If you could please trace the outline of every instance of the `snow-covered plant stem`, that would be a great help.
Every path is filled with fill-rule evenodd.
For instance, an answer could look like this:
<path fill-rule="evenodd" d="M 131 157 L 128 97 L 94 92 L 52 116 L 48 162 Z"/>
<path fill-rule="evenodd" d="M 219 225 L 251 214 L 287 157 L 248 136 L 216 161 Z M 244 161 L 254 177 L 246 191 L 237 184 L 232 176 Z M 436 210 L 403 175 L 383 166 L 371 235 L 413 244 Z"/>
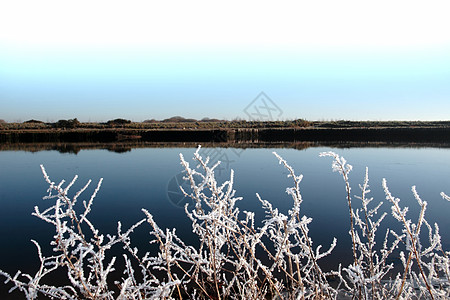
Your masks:
<path fill-rule="evenodd" d="M 375 246 L 375 238 L 376 232 L 386 215 L 384 212 L 378 219 L 374 219 L 383 202 L 378 203 L 373 209 L 367 208 L 373 198 L 367 196 L 370 191 L 369 184 L 368 169 L 366 168 L 364 183 L 360 187 L 362 194 L 354 197 L 361 200 L 362 208 L 354 210 L 352 206 L 348 174 L 353 168 L 347 164 L 345 159 L 333 152 L 320 153 L 320 156 L 331 156 L 334 160 L 332 166 L 334 171 L 338 171 L 342 176 L 345 183 L 350 216 L 350 234 L 352 238 L 354 259 L 354 264 L 344 269 L 348 274 L 348 278 L 353 285 L 353 295 L 360 299 L 380 299 L 393 298 L 398 299 L 419 298 L 423 296 L 430 299 L 436 299 L 436 297 L 448 297 L 448 253 L 443 250 L 440 241 L 437 224 L 435 224 L 435 234 L 425 218 L 425 214 L 427 203 L 421 200 L 414 185 L 412 189 L 413 195 L 421 208 L 417 224 L 413 224 L 410 220 L 406 218 L 407 207 L 402 209 L 399 205 L 399 199 L 392 196 L 388 188 L 385 180 L 383 180 L 383 187 L 385 191 L 387 200 L 392 203 L 392 214 L 404 227 L 402 235 L 388 229 L 382 247 L 379 251 L 380 257 Z M 382 281 L 393 267 L 385 262 L 400 243 L 404 244 L 408 253 L 408 257 L 404 259 L 404 253 L 400 252 L 404 268 L 403 275 L 399 274 L 391 285 Z M 429 230 L 429 247 L 423 251 L 419 236 L 424 224 Z M 440 290 L 435 289 L 432 283 L 442 282 L 440 275 L 446 274 L 447 283 L 445 288 L 442 284 Z M 418 270 L 417 274 L 412 271 L 414 259 Z M 388 246 L 389 233 L 395 238 Z M 415 287 L 419 287 L 420 293 L 415 293 Z"/>
<path fill-rule="evenodd" d="M 357 256 L 356 251 L 356 243 L 354 229 L 354 219 L 352 206 L 351 191 L 348 175 L 352 169 L 351 165 L 347 164 L 346 160 L 342 157 L 333 152 L 330 151 L 328 152 L 319 153 L 321 157 L 329 156 L 333 158 L 332 168 L 334 172 L 335 171 L 339 172 L 342 176 L 344 180 L 346 192 L 347 202 L 349 210 L 350 222 L 350 230 L 352 241 L 352 246 L 354 262 L 355 266 L 359 265 Z"/>
<path fill-rule="evenodd" d="M 447 195 L 443 192 L 441 192 L 441 196 L 444 197 L 442 198 L 448 201 L 450 201 L 450 196 Z"/>
<path fill-rule="evenodd" d="M 402 223 L 404 227 L 404 231 L 407 235 L 407 249 L 409 252 L 400 288 L 396 300 L 401 296 L 408 275 L 412 266 L 411 262 L 414 256 L 416 262 L 424 283 L 431 298 L 434 299 L 434 296 L 427 278 L 424 272 L 419 252 L 420 245 L 419 236 L 421 228 L 425 221 L 424 217 L 427 205 L 427 201 L 422 201 L 417 192 L 415 186 L 412 187 L 412 191 L 417 201 L 421 208 L 417 224 L 412 224 L 411 221 L 406 219 L 406 215 L 408 208 L 401 209 L 399 205 L 400 199 L 393 197 L 388 188 L 387 185 L 386 179 L 383 179 L 383 187 L 386 195 L 386 199 L 390 201 L 392 205 L 392 214 L 398 221 Z"/>

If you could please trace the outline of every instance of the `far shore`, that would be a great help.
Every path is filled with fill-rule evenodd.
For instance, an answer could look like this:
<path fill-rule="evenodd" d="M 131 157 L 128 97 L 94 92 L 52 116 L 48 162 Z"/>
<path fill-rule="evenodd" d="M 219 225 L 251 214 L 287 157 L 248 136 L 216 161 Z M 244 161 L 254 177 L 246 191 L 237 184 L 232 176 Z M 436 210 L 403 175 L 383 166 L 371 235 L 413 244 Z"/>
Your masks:
<path fill-rule="evenodd" d="M 0 123 L 0 144 L 31 143 L 115 143 L 129 141 L 140 143 L 226 143 L 231 144 L 313 142 L 336 142 L 409 143 L 450 143 L 450 121 L 434 121 L 430 122 L 416 121 L 329 121 L 315 122 L 302 120 L 282 121 L 231 121 L 209 120 L 197 121 L 180 118 L 176 121 L 133 122 L 121 119 L 113 120 L 106 123 L 82 123 L 75 119 L 69 120 L 61 120 L 56 123 L 46 123 L 33 120 L 22 123 Z"/>

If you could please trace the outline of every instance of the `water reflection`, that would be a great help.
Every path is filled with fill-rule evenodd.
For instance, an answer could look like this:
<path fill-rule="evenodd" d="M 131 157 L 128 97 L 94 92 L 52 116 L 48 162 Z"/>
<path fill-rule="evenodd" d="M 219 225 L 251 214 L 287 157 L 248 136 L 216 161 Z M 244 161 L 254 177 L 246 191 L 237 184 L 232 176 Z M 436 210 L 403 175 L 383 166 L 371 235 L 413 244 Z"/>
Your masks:
<path fill-rule="evenodd" d="M 306 141 L 300 142 L 252 142 L 242 141 L 240 142 L 212 142 L 200 143 L 205 148 L 214 148 L 214 150 L 207 150 L 212 153 L 205 153 L 211 156 L 217 155 L 221 148 L 231 148 L 234 156 L 239 156 L 241 152 L 246 149 L 261 148 L 288 148 L 302 150 L 314 147 L 353 148 L 435 148 L 450 148 L 450 143 L 418 143 L 384 142 L 310 142 Z M 196 142 L 149 142 L 123 141 L 125 142 L 97 143 L 87 142 L 79 143 L 62 142 L 40 143 L 0 143 L 0 151 L 27 151 L 31 152 L 48 151 L 57 151 L 61 153 L 77 154 L 83 150 L 106 150 L 118 153 L 125 153 L 134 149 L 147 148 L 195 148 L 200 144 Z M 227 157 L 222 155 L 220 160 L 226 162 Z"/>

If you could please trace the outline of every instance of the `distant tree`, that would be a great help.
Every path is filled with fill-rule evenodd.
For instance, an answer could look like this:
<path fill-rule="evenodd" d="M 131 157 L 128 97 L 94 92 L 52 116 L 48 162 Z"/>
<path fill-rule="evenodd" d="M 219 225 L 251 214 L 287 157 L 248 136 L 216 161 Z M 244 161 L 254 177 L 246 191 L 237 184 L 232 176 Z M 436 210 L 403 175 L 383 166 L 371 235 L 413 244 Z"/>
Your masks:
<path fill-rule="evenodd" d="M 55 127 L 60 128 L 75 128 L 80 125 L 80 122 L 76 119 L 78 118 L 73 118 L 75 119 L 63 120 L 59 120 L 55 125 Z"/>
<path fill-rule="evenodd" d="M 157 123 L 160 122 L 154 119 L 147 119 L 149 120 L 144 120 L 143 123 Z"/>
<path fill-rule="evenodd" d="M 162 122 L 181 122 L 185 120 L 185 118 L 180 116 L 176 116 L 166 119 L 162 120 Z"/>
<path fill-rule="evenodd" d="M 131 122 L 131 120 L 129 120 L 118 118 L 119 119 L 109 120 L 107 123 L 107 125 L 113 126 L 117 125 L 121 125 L 130 124 Z"/>
<path fill-rule="evenodd" d="M 0 124 L 6 124 L 7 122 L 5 120 L 1 119 L 0 120 Z"/>
<path fill-rule="evenodd" d="M 35 123 L 39 124 L 43 124 L 45 122 L 38 120 L 32 119 L 30 120 L 25 121 L 22 123 L 31 124 Z"/>
<path fill-rule="evenodd" d="M 183 117 L 179 116 L 175 116 L 170 118 L 162 120 L 162 122 L 170 123 L 174 123 L 189 122 L 197 122 L 197 120 L 195 119 L 187 119 Z"/>
<path fill-rule="evenodd" d="M 311 125 L 311 122 L 308 121 L 303 119 L 298 119 L 294 121 L 293 122 L 294 126 L 301 127 L 306 127 Z"/>

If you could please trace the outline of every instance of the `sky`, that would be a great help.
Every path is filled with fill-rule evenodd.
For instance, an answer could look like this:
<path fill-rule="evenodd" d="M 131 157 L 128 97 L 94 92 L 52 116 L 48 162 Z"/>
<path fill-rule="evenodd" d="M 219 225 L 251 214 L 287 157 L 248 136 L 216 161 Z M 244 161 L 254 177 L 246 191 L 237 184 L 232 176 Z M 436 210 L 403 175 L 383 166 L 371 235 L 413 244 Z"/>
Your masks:
<path fill-rule="evenodd" d="M 301 118 L 311 120 L 450 120 L 450 3 L 446 1 L 347 1 L 237 1 L 233 0 L 221 1 L 116 1 L 112 0 L 42 1 L 5 0 L 0 2 L 0 119 L 12 122 L 34 119 L 51 122 L 61 119 L 77 118 L 81 121 L 103 121 L 120 118 L 142 121 L 149 119 L 163 119 L 178 115 L 189 118 L 250 119 L 255 117 L 285 120 Z"/>

